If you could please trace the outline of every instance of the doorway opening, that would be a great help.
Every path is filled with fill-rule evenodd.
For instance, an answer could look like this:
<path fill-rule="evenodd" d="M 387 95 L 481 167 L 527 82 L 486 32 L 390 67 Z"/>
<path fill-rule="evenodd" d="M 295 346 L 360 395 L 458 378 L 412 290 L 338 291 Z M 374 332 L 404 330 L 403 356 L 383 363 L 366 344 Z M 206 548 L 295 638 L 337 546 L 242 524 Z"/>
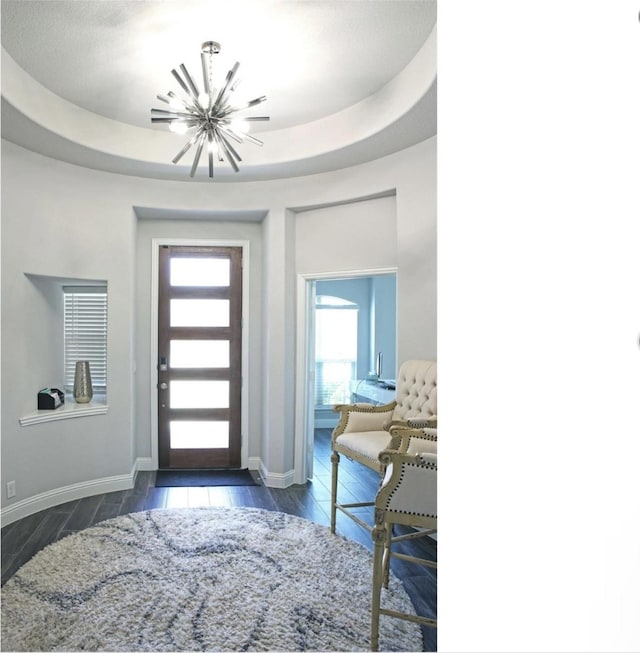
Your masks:
<path fill-rule="evenodd" d="M 396 271 L 388 270 L 357 272 L 350 274 L 317 276 L 305 279 L 304 352 L 304 379 L 301 386 L 304 390 L 304 407 L 302 419 L 298 423 L 303 432 L 298 440 L 304 453 L 304 460 L 297 459 L 305 471 L 302 482 L 313 477 L 313 463 L 316 431 L 323 430 L 323 436 L 326 441 L 326 430 L 335 428 L 339 415 L 333 411 L 333 405 L 341 403 L 351 403 L 360 385 L 369 378 L 395 379 L 397 343 L 396 332 Z"/>

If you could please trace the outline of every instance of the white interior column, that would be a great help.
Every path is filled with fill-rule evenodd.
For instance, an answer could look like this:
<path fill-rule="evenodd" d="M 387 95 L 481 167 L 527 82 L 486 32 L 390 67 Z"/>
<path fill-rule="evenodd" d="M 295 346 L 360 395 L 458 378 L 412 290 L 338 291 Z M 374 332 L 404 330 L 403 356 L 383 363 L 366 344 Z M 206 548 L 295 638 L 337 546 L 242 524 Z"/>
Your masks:
<path fill-rule="evenodd" d="M 284 208 L 271 209 L 263 223 L 263 295 L 264 299 L 263 334 L 263 422 L 261 456 L 263 476 L 267 485 L 274 487 L 285 487 L 293 483 L 294 469 L 294 407 L 295 385 L 295 225 L 293 213 Z"/>

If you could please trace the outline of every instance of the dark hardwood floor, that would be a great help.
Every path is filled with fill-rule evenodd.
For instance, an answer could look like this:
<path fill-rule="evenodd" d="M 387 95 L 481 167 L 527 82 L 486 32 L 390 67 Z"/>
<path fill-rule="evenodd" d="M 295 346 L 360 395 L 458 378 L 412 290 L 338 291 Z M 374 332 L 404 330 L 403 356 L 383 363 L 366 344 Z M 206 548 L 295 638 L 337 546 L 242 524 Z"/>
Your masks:
<path fill-rule="evenodd" d="M 41 549 L 69 534 L 86 528 L 106 519 L 133 512 L 162 508 L 208 506 L 254 507 L 290 513 L 328 526 L 330 517 L 330 486 L 331 474 L 330 451 L 330 429 L 317 429 L 315 437 L 314 466 L 313 480 L 304 485 L 295 485 L 285 489 L 268 488 L 263 485 L 227 487 L 186 487 L 158 488 L 154 486 L 155 472 L 139 472 L 134 487 L 129 490 L 97 495 L 66 503 L 34 514 L 8 525 L 2 529 L 2 585 Z M 392 559 L 392 570 L 401 579 L 419 614 L 435 617 L 437 606 L 437 572 L 428 568 Z M 378 474 L 343 457 L 340 462 L 339 487 L 339 499 L 343 501 L 361 502 L 370 500 L 375 494 L 379 481 Z M 371 539 L 368 532 L 338 512 L 337 531 L 372 550 Z M 398 550 L 437 560 L 437 543 L 428 537 L 401 544 Z M 423 627 L 423 651 L 437 651 L 437 629 Z M 360 509 L 367 521 L 371 522 L 371 508 Z M 253 472 L 255 479 L 259 481 L 257 473 Z"/>

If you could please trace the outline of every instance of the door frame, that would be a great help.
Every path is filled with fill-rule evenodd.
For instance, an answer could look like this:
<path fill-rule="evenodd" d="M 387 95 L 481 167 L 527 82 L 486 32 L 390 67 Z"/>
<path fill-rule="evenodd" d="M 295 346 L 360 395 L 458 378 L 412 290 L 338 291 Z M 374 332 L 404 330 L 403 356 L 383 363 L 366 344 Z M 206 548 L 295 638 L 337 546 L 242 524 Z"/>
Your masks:
<path fill-rule="evenodd" d="M 159 462 L 158 447 L 158 371 L 157 367 L 159 352 L 158 321 L 159 259 L 159 250 L 161 246 L 238 247 L 242 249 L 242 359 L 241 363 L 242 373 L 241 398 L 241 468 L 248 468 L 248 434 L 252 432 L 249 426 L 249 409 L 250 403 L 248 378 L 250 380 L 249 357 L 249 331 L 250 327 L 249 310 L 250 244 L 247 240 L 162 238 L 151 238 L 151 277 L 150 382 L 151 434 L 151 455 L 153 469 L 158 469 Z"/>
<path fill-rule="evenodd" d="M 315 281 L 348 279 L 388 274 L 395 274 L 397 284 L 398 266 L 388 267 L 314 273 L 297 274 L 296 363 L 296 397 L 301 400 L 295 402 L 294 483 L 303 484 L 313 477 L 314 416 L 313 393 L 315 357 L 312 350 L 315 341 L 313 313 L 315 306 Z M 396 307 L 396 355 L 398 342 L 397 329 L 397 304 Z"/>

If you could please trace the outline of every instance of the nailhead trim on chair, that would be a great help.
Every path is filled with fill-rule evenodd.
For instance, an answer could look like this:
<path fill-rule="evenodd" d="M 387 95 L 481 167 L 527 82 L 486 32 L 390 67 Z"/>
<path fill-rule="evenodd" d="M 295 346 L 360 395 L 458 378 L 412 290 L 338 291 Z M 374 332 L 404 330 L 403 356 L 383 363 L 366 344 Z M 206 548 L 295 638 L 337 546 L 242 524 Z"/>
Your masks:
<path fill-rule="evenodd" d="M 335 450 L 340 453 L 353 462 L 357 459 L 353 458 L 354 452 L 345 448 L 340 447 L 340 445 L 336 443 Z M 379 464 L 378 460 L 362 454 L 359 454 L 361 458 L 371 461 L 372 465 L 372 468 Z"/>
<path fill-rule="evenodd" d="M 431 518 L 437 518 L 437 514 L 433 514 L 402 510 L 390 510 L 389 507 L 392 498 L 401 484 L 405 474 L 405 470 L 407 466 L 412 467 L 418 467 L 432 469 L 437 471 L 437 465 L 433 463 L 423 463 L 419 464 L 415 463 L 403 463 L 402 465 L 399 482 L 398 482 L 396 487 L 389 495 L 384 509 L 394 513 L 428 517 Z"/>
<path fill-rule="evenodd" d="M 357 407 L 350 409 L 347 413 L 343 429 L 338 435 L 346 431 L 349 425 L 349 421 L 352 414 L 363 413 L 379 413 L 390 412 L 395 408 L 389 408 L 388 404 L 383 405 L 373 405 L 369 407 Z"/>

